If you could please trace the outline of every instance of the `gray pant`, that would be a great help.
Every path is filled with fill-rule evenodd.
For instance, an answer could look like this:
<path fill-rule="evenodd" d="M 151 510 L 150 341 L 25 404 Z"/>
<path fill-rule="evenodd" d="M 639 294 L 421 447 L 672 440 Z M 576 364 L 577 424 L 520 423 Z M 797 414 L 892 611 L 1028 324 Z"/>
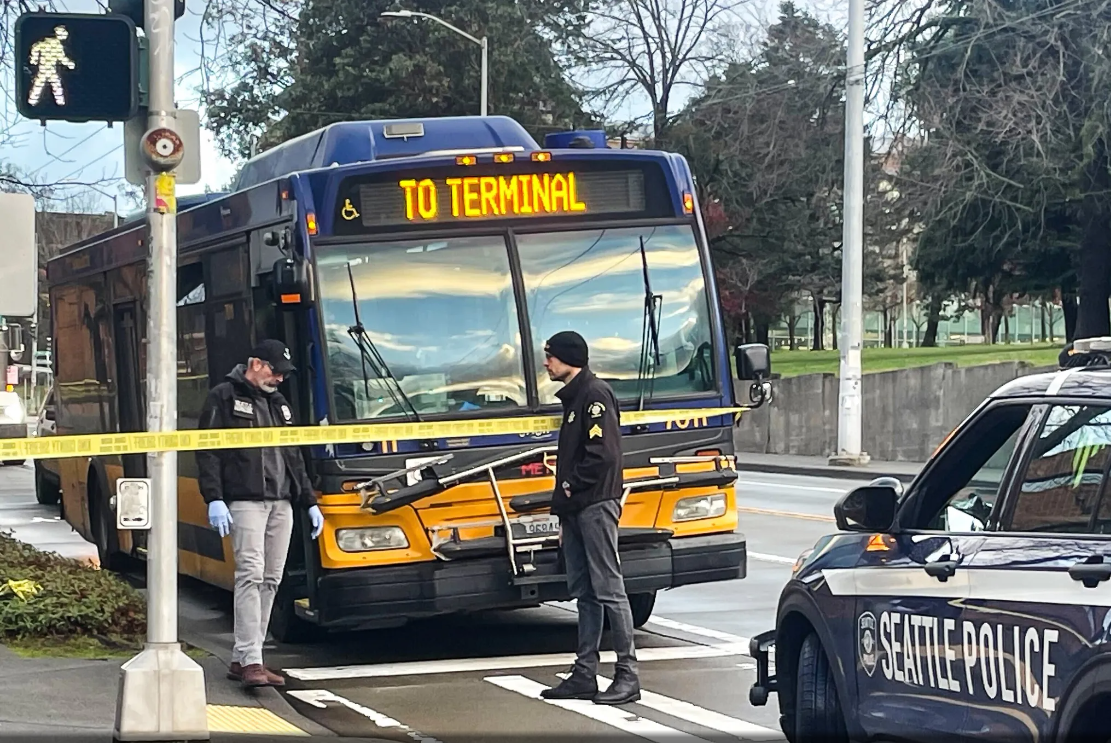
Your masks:
<path fill-rule="evenodd" d="M 616 671 L 636 675 L 637 667 L 634 645 L 633 619 L 622 576 L 617 543 L 621 504 L 614 499 L 588 506 L 577 513 L 561 516 L 562 542 L 570 595 L 577 600 L 578 620 L 578 647 L 574 672 L 593 678 L 597 673 L 605 613 L 609 616 L 612 639 L 617 658 Z"/>
<path fill-rule="evenodd" d="M 275 501 L 234 501 L 228 505 L 233 522 L 231 528 L 235 565 L 234 612 L 234 645 L 232 660 L 244 666 L 262 663 L 262 650 L 276 593 L 282 579 L 293 527 L 293 510 L 289 500 Z"/>

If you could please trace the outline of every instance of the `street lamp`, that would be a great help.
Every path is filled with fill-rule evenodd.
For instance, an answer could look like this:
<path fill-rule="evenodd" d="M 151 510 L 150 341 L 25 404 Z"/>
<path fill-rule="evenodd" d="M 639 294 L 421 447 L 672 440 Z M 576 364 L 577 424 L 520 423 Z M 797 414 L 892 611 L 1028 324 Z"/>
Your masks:
<path fill-rule="evenodd" d="M 397 11 L 386 11 L 379 14 L 383 17 L 410 18 L 419 17 L 434 21 L 462 36 L 481 47 L 481 77 L 480 116 L 487 116 L 488 66 L 488 46 L 487 37 L 476 38 L 442 19 L 433 15 L 418 11 L 401 10 Z"/>

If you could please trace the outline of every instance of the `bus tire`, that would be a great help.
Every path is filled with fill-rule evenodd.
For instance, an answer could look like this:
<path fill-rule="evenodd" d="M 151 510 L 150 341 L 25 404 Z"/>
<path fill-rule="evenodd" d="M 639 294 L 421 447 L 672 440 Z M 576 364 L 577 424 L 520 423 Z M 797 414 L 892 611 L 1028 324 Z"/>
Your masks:
<path fill-rule="evenodd" d="M 834 677 L 823 647 L 816 633 L 810 632 L 803 641 L 799 651 L 796 680 L 795 718 L 793 743 L 846 743 L 848 739 L 843 713 L 839 701 Z"/>
<path fill-rule="evenodd" d="M 91 533 L 96 547 L 101 568 L 112 571 L 119 571 L 122 567 L 123 558 L 119 551 L 118 536 L 105 488 L 96 470 L 90 469 L 87 483 L 88 507 Z"/>
<path fill-rule="evenodd" d="M 320 627 L 298 616 L 295 609 L 293 593 L 286 588 L 285 580 L 280 586 L 273 605 L 270 621 L 270 633 L 277 642 L 285 644 L 307 644 L 315 642 L 322 638 L 325 633 Z"/>
<path fill-rule="evenodd" d="M 48 474 L 37 461 L 35 464 L 35 492 L 37 502 L 42 505 L 57 505 L 60 500 L 60 485 L 51 474 Z"/>
<path fill-rule="evenodd" d="M 630 594 L 628 598 L 632 614 L 634 627 L 639 629 L 648 622 L 653 612 L 656 598 L 656 591 L 646 593 Z"/>

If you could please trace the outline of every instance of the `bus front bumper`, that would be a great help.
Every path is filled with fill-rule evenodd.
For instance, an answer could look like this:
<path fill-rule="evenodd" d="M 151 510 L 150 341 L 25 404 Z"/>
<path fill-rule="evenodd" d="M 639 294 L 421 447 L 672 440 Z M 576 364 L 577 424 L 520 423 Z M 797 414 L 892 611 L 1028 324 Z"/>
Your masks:
<path fill-rule="evenodd" d="M 375 624 L 393 624 L 409 619 L 461 612 L 514 608 L 570 599 L 562 563 L 554 550 L 537 556 L 535 572 L 514 580 L 507 555 L 468 558 L 385 567 L 326 571 L 318 580 L 315 600 L 311 609 L 298 605 L 298 615 L 321 626 L 341 628 Z M 648 593 L 677 586 L 744 578 L 747 572 L 746 541 L 743 534 L 730 533 L 670 539 L 663 543 L 620 545 L 621 566 L 628 594 Z"/>

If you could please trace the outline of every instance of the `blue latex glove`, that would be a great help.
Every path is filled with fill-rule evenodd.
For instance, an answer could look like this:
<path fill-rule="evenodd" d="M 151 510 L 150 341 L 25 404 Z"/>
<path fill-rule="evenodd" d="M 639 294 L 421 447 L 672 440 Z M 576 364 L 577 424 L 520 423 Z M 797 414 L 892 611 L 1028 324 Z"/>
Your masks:
<path fill-rule="evenodd" d="M 230 528 L 232 523 L 232 519 L 227 506 L 222 500 L 215 500 L 210 503 L 208 509 L 208 516 L 210 525 L 217 530 L 221 537 L 227 536 L 230 532 Z"/>
<path fill-rule="evenodd" d="M 308 512 L 313 526 L 312 537 L 313 539 L 317 539 L 323 530 L 324 524 L 324 517 L 318 506 L 315 505 L 310 507 Z"/>

